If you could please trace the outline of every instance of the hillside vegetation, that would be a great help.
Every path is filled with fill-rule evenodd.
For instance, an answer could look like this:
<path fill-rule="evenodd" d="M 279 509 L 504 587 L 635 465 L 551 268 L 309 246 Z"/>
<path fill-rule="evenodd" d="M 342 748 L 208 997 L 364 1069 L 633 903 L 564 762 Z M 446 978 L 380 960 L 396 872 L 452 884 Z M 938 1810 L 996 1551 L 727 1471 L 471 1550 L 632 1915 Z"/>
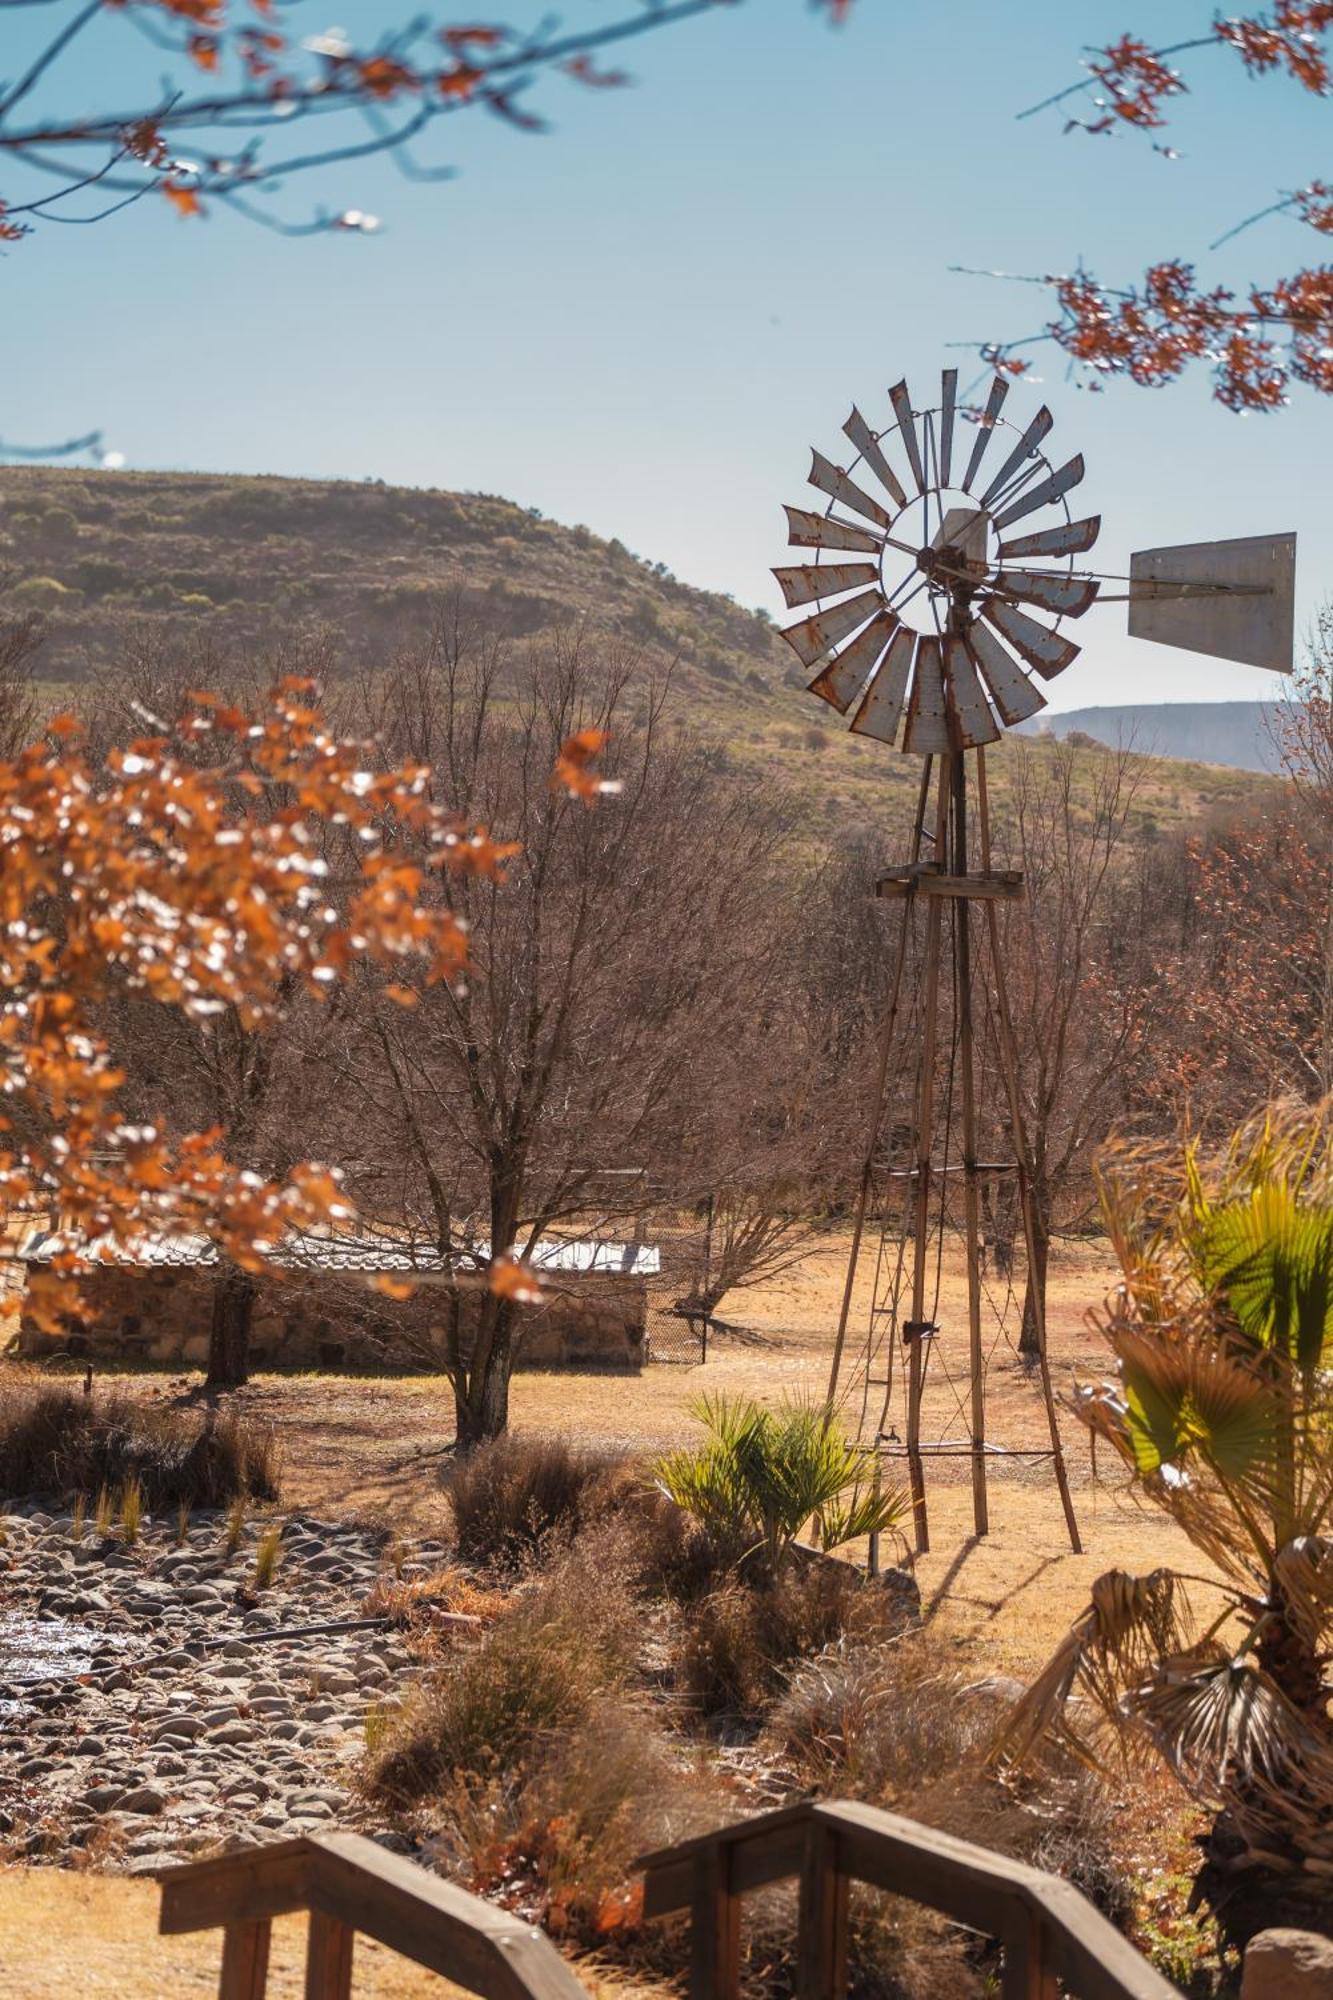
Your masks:
<path fill-rule="evenodd" d="M 176 635 L 192 657 L 290 644 L 298 633 L 323 634 L 343 667 L 380 664 L 443 610 L 460 610 L 518 642 L 576 624 L 642 651 L 645 673 L 673 668 L 675 713 L 745 767 L 778 779 L 807 809 L 812 836 L 834 817 L 843 833 L 887 833 L 911 811 L 919 765 L 850 736 L 835 715 L 804 695 L 805 678 L 766 615 L 679 581 L 668 570 L 581 526 L 565 527 L 495 496 L 394 488 L 379 484 L 154 472 L 100 473 L 42 467 L 0 468 L 0 620 L 36 613 L 46 628 L 38 669 L 54 696 L 100 672 L 145 634 Z M 1245 799 L 1256 782 L 1239 771 L 1147 758 L 1137 798 L 1137 823 L 1149 833 Z M 1003 798 L 1005 749 L 992 756 L 992 788 Z"/>

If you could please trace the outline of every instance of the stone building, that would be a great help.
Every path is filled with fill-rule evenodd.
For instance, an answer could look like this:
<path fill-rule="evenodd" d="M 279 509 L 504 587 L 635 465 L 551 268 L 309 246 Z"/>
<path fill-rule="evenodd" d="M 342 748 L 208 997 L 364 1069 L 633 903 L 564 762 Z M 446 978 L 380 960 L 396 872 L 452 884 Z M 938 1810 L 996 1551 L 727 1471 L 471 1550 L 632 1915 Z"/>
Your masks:
<path fill-rule="evenodd" d="M 413 1372 L 443 1369 L 446 1317 L 456 1296 L 464 1352 L 476 1317 L 478 1291 L 451 1278 L 438 1257 L 394 1238 L 292 1237 L 275 1269 L 259 1278 L 251 1325 L 250 1351 L 252 1367 Z M 206 1238 L 143 1239 L 135 1246 L 98 1245 L 93 1267 L 78 1279 L 84 1309 L 54 1334 L 39 1326 L 21 1303 L 16 1343 L 19 1354 L 37 1360 L 59 1353 L 106 1363 L 136 1361 L 195 1368 L 206 1361 L 219 1254 Z M 515 1365 L 520 1368 L 638 1369 L 644 1360 L 648 1277 L 658 1270 L 657 1251 L 649 1246 L 553 1239 L 539 1244 L 531 1261 L 541 1271 L 542 1303 L 516 1306 Z M 17 1258 L 23 1273 L 46 1266 L 66 1243 L 48 1230 L 37 1230 L 18 1246 Z M 414 1287 L 405 1298 L 376 1287 L 377 1278 Z"/>

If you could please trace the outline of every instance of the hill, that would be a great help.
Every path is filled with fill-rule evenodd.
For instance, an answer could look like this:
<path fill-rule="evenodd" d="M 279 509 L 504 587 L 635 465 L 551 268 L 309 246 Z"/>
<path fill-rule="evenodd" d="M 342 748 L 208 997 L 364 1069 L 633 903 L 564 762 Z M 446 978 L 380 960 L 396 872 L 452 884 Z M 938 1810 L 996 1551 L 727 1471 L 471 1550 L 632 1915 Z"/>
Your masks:
<path fill-rule="evenodd" d="M 573 625 L 640 650 L 647 671 L 672 669 L 676 713 L 743 767 L 793 792 L 812 838 L 825 842 L 830 829 L 892 839 L 914 802 L 919 764 L 850 735 L 832 712 L 804 694 L 805 677 L 766 615 L 680 581 L 667 570 L 580 526 L 566 527 L 494 496 L 359 483 L 154 472 L 93 472 L 28 466 L 0 468 L 0 618 L 38 612 L 46 625 L 39 669 L 55 695 L 105 668 L 130 639 L 171 636 L 191 656 L 290 641 L 296 631 L 319 632 L 332 648 L 332 669 L 385 661 L 444 604 L 475 612 L 493 629 L 519 641 Z M 1206 764 L 1149 761 L 1142 775 L 1137 814 L 1146 832 L 1245 797 L 1249 787 L 1240 776 Z M 991 758 L 995 796 L 1003 796 L 1005 750 Z"/>
<path fill-rule="evenodd" d="M 1025 727 L 1028 733 L 1050 733 L 1061 738 L 1078 731 L 1111 748 L 1127 745 L 1144 754 L 1160 758 L 1183 759 L 1254 772 L 1274 772 L 1281 766 L 1272 728 L 1282 705 L 1251 701 L 1098 706 L 1041 717 Z"/>

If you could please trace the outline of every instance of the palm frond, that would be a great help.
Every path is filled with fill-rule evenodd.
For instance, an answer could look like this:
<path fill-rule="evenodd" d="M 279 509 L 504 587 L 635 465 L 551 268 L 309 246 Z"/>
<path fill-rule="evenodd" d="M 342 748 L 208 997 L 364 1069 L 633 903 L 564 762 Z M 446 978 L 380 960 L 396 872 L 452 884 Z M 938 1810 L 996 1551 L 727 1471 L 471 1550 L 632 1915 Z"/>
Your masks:
<path fill-rule="evenodd" d="M 1120 1570 L 1107 1571 L 1093 1582 L 1090 1601 L 1051 1659 L 1012 1710 L 990 1752 L 994 1761 L 1021 1763 L 1044 1735 L 1056 1734 L 1086 1760 L 1098 1761 L 1085 1729 L 1071 1719 L 1068 1711 L 1076 1695 L 1091 1704 L 1094 1719 L 1120 1728 L 1123 1691 L 1148 1677 L 1162 1656 L 1183 1650 L 1190 1613 L 1184 1587 L 1172 1572 L 1162 1567 L 1141 1578 Z"/>

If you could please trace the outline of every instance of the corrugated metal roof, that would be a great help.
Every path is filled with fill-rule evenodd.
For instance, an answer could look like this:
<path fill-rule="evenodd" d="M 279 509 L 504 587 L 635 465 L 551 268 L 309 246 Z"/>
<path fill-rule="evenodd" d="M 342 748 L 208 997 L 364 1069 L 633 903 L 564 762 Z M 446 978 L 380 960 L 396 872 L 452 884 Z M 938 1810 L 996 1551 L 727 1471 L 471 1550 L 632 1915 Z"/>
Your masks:
<path fill-rule="evenodd" d="M 437 1251 L 388 1237 L 315 1236 L 306 1234 L 290 1236 L 272 1261 L 277 1268 L 371 1275 L 441 1275 L 447 1267 Z M 35 1229 L 19 1244 L 16 1255 L 21 1262 L 44 1265 L 66 1251 L 92 1262 L 147 1268 L 203 1268 L 218 1264 L 217 1246 L 204 1236 L 142 1237 L 122 1243 L 106 1236 L 85 1245 L 72 1236 L 45 1229 Z M 660 1272 L 660 1253 L 656 1246 L 580 1239 L 544 1239 L 537 1244 L 529 1261 L 540 1271 L 571 1273 L 616 1273 L 644 1277 Z M 484 1269 L 490 1247 L 483 1243 L 460 1262 Z"/>

